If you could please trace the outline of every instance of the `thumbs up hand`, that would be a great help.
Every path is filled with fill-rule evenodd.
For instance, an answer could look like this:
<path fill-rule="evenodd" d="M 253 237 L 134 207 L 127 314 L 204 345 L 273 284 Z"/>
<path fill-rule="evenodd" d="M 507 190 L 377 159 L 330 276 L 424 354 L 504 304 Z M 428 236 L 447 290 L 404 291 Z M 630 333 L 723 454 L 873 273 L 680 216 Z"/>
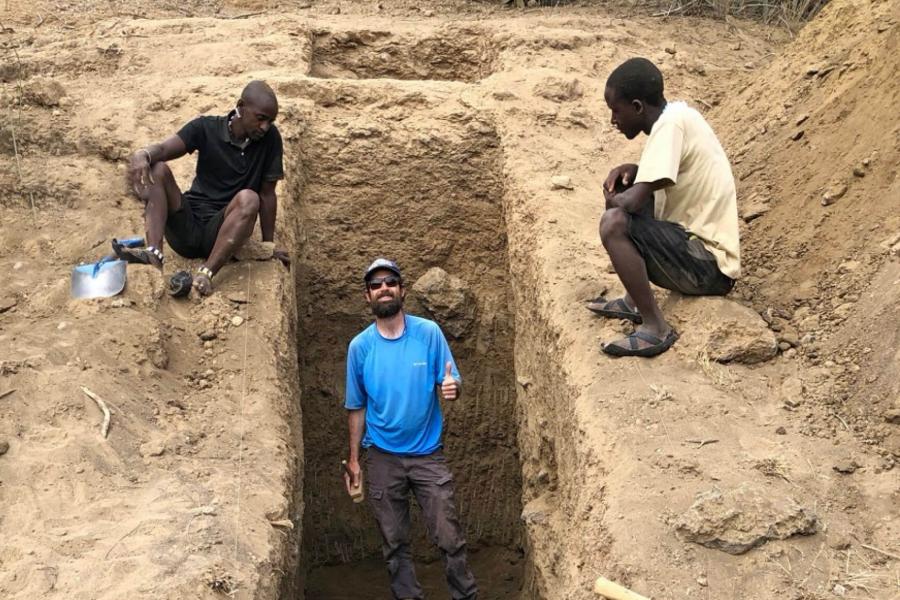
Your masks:
<path fill-rule="evenodd" d="M 441 385 L 441 391 L 442 395 L 445 400 L 456 400 L 459 393 L 459 384 L 452 375 L 452 364 L 448 361 L 445 366 L 444 378 Z"/>

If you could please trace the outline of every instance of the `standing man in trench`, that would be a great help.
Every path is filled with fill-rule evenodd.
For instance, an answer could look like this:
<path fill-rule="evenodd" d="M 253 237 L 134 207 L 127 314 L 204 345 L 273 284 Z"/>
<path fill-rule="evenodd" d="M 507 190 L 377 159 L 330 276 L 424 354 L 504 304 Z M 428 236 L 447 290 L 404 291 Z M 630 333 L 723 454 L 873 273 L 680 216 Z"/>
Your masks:
<path fill-rule="evenodd" d="M 234 109 L 224 116 L 201 116 L 190 121 L 174 135 L 159 143 L 138 150 L 132 155 L 126 176 L 131 189 L 145 204 L 145 247 L 129 248 L 114 242 L 112 246 L 119 258 L 132 263 L 149 264 L 162 270 L 164 261 L 163 235 L 173 250 L 184 257 L 205 259 L 193 279 L 194 288 L 203 296 L 212 293 L 212 278 L 251 235 L 259 216 L 263 241 L 274 241 L 277 205 L 276 184 L 283 177 L 282 138 L 274 123 L 278 113 L 278 103 L 274 91 L 263 81 L 252 81 L 243 90 Z M 182 194 L 167 163 L 195 151 L 199 152 L 195 177 L 190 189 Z M 286 263 L 288 254 L 276 250 L 275 257 Z"/>
<path fill-rule="evenodd" d="M 442 450 L 442 415 L 438 395 L 449 401 L 457 400 L 461 393 L 461 380 L 448 344 L 438 325 L 432 321 L 403 313 L 406 292 L 399 267 L 394 262 L 379 257 L 369 266 L 364 275 L 365 297 L 376 320 L 351 341 L 348 352 L 345 407 L 348 411 L 350 450 L 345 481 L 348 493 L 358 489 L 362 479 L 359 455 L 361 446 L 366 448 L 365 469 L 368 497 L 383 538 L 383 553 L 387 566 L 394 600 L 420 600 L 425 597 L 416 576 L 409 541 L 409 492 L 414 494 L 421 508 L 430 539 L 442 552 L 450 594 L 453 600 L 473 600 L 477 598 L 476 582 L 467 565 L 466 544 L 455 506 L 453 480 Z"/>
<path fill-rule="evenodd" d="M 591 301 L 587 307 L 600 316 L 629 320 L 639 325 L 633 333 L 624 339 L 602 345 L 603 352 L 616 356 L 655 356 L 669 349 L 679 337 L 660 311 L 649 283 L 687 295 L 725 295 L 731 290 L 740 272 L 739 231 L 735 184 L 729 161 L 715 133 L 700 113 L 683 102 L 666 102 L 662 74 L 652 62 L 643 58 L 631 58 L 616 68 L 607 79 L 604 96 L 611 113 L 611 123 L 629 140 L 642 133 L 649 135 L 638 164 L 623 164 L 611 170 L 603 186 L 606 208 L 600 222 L 600 238 L 626 291 L 623 297 L 610 300 L 601 297 Z"/>

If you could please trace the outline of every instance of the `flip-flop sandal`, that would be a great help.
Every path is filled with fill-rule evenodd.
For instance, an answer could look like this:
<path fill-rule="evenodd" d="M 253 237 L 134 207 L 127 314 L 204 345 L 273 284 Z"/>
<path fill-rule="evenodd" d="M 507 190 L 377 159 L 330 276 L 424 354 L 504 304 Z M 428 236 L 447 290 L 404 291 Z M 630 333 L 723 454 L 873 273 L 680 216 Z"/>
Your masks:
<path fill-rule="evenodd" d="M 594 299 L 589 300 L 587 308 L 593 313 L 606 318 L 625 319 L 638 324 L 642 324 L 642 317 L 638 311 L 630 308 L 624 300 L 624 298 L 618 298 L 609 302 L 602 295 Z M 588 305 L 593 304 L 600 304 L 605 303 L 603 308 L 593 308 Z"/>
<path fill-rule="evenodd" d="M 626 337 L 629 347 L 622 346 L 615 342 L 602 345 L 601 348 L 603 352 L 612 356 L 621 357 L 628 356 L 651 357 L 656 356 L 671 348 L 679 336 L 672 328 L 664 340 L 643 331 L 637 331 Z M 641 348 L 639 344 L 639 339 L 652 345 Z"/>
<path fill-rule="evenodd" d="M 202 266 L 197 270 L 197 274 L 193 279 L 193 285 L 201 296 L 209 296 L 213 290 L 211 281 L 213 274 L 211 270 L 204 266 Z"/>
<path fill-rule="evenodd" d="M 126 245 L 115 239 L 112 240 L 112 248 L 116 256 L 120 259 L 132 264 L 142 264 L 149 265 L 161 268 L 164 262 L 164 257 L 161 251 L 152 246 L 142 247 L 134 247 Z"/>
<path fill-rule="evenodd" d="M 191 291 L 193 283 L 193 279 L 191 275 L 188 271 L 179 271 L 170 278 L 168 293 L 173 297 L 177 298 L 187 296 Z"/>

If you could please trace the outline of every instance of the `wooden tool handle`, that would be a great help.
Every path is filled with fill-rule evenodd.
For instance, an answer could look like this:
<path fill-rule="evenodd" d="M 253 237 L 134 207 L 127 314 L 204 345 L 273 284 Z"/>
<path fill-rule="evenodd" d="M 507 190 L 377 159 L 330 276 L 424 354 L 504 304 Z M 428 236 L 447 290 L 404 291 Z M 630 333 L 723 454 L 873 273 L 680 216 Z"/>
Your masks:
<path fill-rule="evenodd" d="M 605 597 L 609 600 L 651 600 L 603 577 L 599 577 L 595 583 L 594 590 L 596 593 Z"/>
<path fill-rule="evenodd" d="M 350 488 L 349 494 L 354 503 L 361 503 L 365 499 L 362 482 L 361 480 L 359 486 L 353 487 Z M 344 469 L 348 476 L 352 479 L 353 475 L 346 460 L 342 460 L 342 465 Z"/>

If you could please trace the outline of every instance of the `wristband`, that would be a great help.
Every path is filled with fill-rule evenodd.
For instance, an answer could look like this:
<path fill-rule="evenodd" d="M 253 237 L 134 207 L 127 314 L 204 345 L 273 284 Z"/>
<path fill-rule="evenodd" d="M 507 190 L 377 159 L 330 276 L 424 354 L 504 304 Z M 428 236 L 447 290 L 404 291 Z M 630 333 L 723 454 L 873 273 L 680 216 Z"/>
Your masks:
<path fill-rule="evenodd" d="M 139 152 L 143 152 L 147 155 L 148 161 L 148 165 L 152 165 L 152 156 L 150 152 L 150 151 L 145 148 L 143 148 L 139 150 Z"/>

